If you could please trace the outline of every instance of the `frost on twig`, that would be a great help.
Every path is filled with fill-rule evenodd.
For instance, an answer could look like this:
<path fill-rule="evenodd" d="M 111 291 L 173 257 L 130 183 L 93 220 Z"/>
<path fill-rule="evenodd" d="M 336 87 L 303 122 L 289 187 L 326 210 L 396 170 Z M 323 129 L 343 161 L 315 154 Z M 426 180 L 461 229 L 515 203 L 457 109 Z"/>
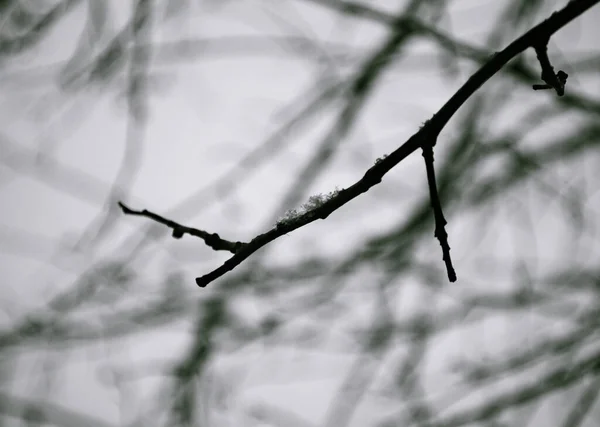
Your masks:
<path fill-rule="evenodd" d="M 386 158 L 389 155 L 385 154 L 383 156 L 378 158 L 375 160 L 375 164 L 378 164 Z"/>
<path fill-rule="evenodd" d="M 563 96 L 568 74 L 560 69 L 556 74 L 548 56 L 547 45 L 549 38 L 542 40 L 542 42 L 536 45 L 535 49 L 537 57 L 542 69 L 541 78 L 546 84 L 542 85 L 538 84 L 532 86 L 534 90 L 541 90 L 554 88 L 556 91 L 558 96 Z"/>
<path fill-rule="evenodd" d="M 297 219 L 303 215 L 307 213 L 317 209 L 325 203 L 333 198 L 339 194 L 340 189 L 336 186 L 335 190 L 325 194 L 320 193 L 309 197 L 308 201 L 301 206 L 300 208 L 296 209 L 291 209 L 285 212 L 285 214 L 277 220 L 276 225 L 279 226 L 292 223 Z"/>

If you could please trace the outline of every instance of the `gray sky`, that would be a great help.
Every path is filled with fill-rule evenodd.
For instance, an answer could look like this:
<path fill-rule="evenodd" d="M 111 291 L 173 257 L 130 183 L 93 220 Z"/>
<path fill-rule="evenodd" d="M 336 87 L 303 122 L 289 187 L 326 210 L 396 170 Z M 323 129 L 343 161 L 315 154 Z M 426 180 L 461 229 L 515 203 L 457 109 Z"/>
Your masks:
<path fill-rule="evenodd" d="M 34 51 L 2 63 L 0 198 L 0 278 L 0 325 L 7 329 L 55 295 L 87 277 L 83 273 L 107 260 L 118 261 L 131 250 L 148 220 L 120 215 L 99 241 L 93 239 L 115 180 L 122 182 L 124 201 L 136 209 L 147 209 L 189 225 L 219 233 L 224 239 L 247 241 L 270 228 L 283 198 L 331 125 L 340 101 L 274 144 L 282 146 L 258 168 L 255 164 L 239 177 L 239 163 L 317 92 L 314 82 L 341 81 L 354 71 L 352 63 L 342 61 L 329 70 L 288 46 L 265 40 L 267 36 L 307 38 L 334 60 L 336 52 L 362 58 L 386 36 L 380 27 L 361 21 L 344 19 L 308 2 L 200 2 L 180 0 L 184 12 L 153 23 L 154 58 L 149 72 L 152 86 L 146 95 L 147 122 L 135 128 L 129 139 L 123 75 L 109 83 L 64 92 L 57 83 L 62 64 L 71 57 L 86 23 L 87 7 L 77 6 Z M 114 425 L 130 422 L 158 402 L 169 380 L 159 375 L 117 383 L 109 381 L 120 370 L 135 367 L 140 376 L 186 353 L 193 330 L 193 301 L 203 296 L 192 280 L 220 265 L 229 256 L 189 237 L 148 243 L 128 265 L 136 274 L 119 305 L 151 300 L 163 292 L 165 272 L 179 272 L 190 313 L 180 321 L 147 333 L 55 351 L 48 347 L 0 360 L 13 375 L 6 390 L 48 400 Z M 265 404 L 288 410 L 312 423 L 322 423 L 348 370 L 357 367 L 383 379 L 394 367 L 393 357 L 380 364 L 358 358 L 350 333 L 365 327 L 379 309 L 372 295 L 362 295 L 361 286 L 384 280 L 386 272 L 375 266 L 354 276 L 343 300 L 353 308 L 330 326 L 329 338 L 310 351 L 260 342 L 216 360 L 202 383 L 211 425 L 254 425 L 249 417 Z M 592 232 L 574 236 L 572 223 L 559 203 L 530 183 L 503 196 L 501 204 L 469 209 L 460 215 L 448 214 L 451 251 L 461 281 L 439 293 L 409 275 L 387 301 L 399 320 L 433 308 L 451 307 L 465 294 L 490 287 L 508 291 L 515 286 L 515 271 L 505 267 L 519 260 L 536 275 L 563 261 L 592 265 L 600 256 L 597 236 Z M 346 187 L 358 180 L 377 158 L 396 149 L 465 82 L 477 65 L 461 59 L 454 76 L 442 73 L 433 43 L 417 39 L 406 47 L 405 54 L 382 78 L 341 149 L 304 196 Z M 267 266 L 290 265 L 313 256 L 341 259 L 369 236 L 393 227 L 427 192 L 422 156 L 415 153 L 394 169 L 381 184 L 322 221 L 318 221 L 272 243 L 254 257 Z M 456 410 L 486 397 L 463 394 L 449 366 L 452 356 L 483 360 L 509 349 L 530 345 L 531 335 L 568 333 L 569 323 L 532 313 L 511 317 L 503 312 L 470 322 L 431 343 L 423 385 L 438 404 Z M 577 194 L 585 200 L 583 213 L 590 231 L 599 224 L 598 151 L 540 174 L 560 195 Z M 438 26 L 456 39 L 483 49 L 504 2 L 455 0 Z M 558 65 L 598 54 L 600 7 L 596 7 L 552 37 L 549 53 Z M 535 106 L 555 102 L 553 93 L 536 93 L 521 83 L 510 85 L 506 107 L 480 130 L 488 138 L 505 132 Z M 550 141 L 579 123 L 576 113 L 539 126 L 519 143 L 530 149 Z M 392 400 L 370 396 L 358 406 L 350 425 L 361 426 L 397 407 Z M 567 91 L 600 101 L 600 79 L 597 73 L 570 74 Z M 243 322 L 258 324 L 269 308 L 251 293 L 235 302 Z M 75 316 L 85 325 L 109 319 L 117 305 L 83 307 Z M 113 36 L 127 20 L 131 2 L 111 1 L 108 22 Z M 416 247 L 416 258 L 443 267 L 439 244 L 432 238 Z M 440 163 L 449 150 L 443 143 L 461 132 L 460 113 L 442 134 L 435 155 Z M 555 408 L 546 403 L 532 425 L 554 425 Z M 306 313 L 290 326 L 290 337 L 310 323 L 313 314 Z M 533 25 L 567 2 L 546 2 Z M 397 1 L 372 1 L 367 4 L 392 12 L 401 10 Z M 43 386 L 44 365 L 56 366 L 56 382 Z M 174 54 L 167 43 L 186 39 L 197 42 Z M 502 167 L 500 163 L 478 171 L 480 179 Z M 234 180 L 215 191 L 214 181 L 229 177 Z M 214 39 L 209 48 L 199 50 L 197 40 Z M 535 53 L 525 53 L 526 63 L 536 66 Z M 122 294 L 108 286 L 105 298 Z M 503 48 L 511 39 L 502 39 L 496 48 Z M 164 15 L 167 2 L 156 2 Z"/>

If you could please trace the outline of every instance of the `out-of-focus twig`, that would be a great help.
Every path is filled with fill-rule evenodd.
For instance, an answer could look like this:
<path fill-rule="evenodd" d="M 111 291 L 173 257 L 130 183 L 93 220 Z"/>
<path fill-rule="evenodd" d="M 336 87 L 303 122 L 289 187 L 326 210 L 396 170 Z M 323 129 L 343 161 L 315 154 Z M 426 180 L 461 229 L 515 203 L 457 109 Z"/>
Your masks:
<path fill-rule="evenodd" d="M 537 57 L 542 69 L 541 78 L 546 84 L 548 86 L 555 89 L 558 96 L 564 96 L 564 88 L 567 80 L 568 74 L 561 70 L 557 73 L 555 73 L 548 56 L 547 47 L 549 38 L 544 39 L 535 45 L 535 49 Z M 534 85 L 534 90 L 538 90 L 542 87 L 538 85 Z M 535 87 L 538 86 L 538 89 Z"/>
<path fill-rule="evenodd" d="M 510 388 L 504 392 L 494 396 L 487 401 L 477 406 L 437 420 L 432 424 L 438 427 L 458 427 L 471 424 L 480 421 L 488 420 L 510 407 L 525 405 L 541 396 L 549 394 L 551 389 L 557 391 L 570 386 L 587 376 L 597 374 L 600 370 L 600 353 L 596 352 L 568 366 L 561 366 L 517 388 Z"/>

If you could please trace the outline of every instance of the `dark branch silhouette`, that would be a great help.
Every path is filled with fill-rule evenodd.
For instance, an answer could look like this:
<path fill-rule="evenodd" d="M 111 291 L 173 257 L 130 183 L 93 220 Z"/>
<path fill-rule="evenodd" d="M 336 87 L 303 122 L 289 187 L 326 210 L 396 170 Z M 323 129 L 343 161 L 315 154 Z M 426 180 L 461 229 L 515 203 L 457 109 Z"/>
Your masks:
<path fill-rule="evenodd" d="M 383 177 L 395 166 L 419 148 L 432 139 L 436 139 L 445 126 L 462 105 L 468 100 L 470 96 L 514 57 L 531 47 L 537 50 L 549 40 L 552 34 L 599 2 L 600 0 L 572 0 L 563 8 L 510 44 L 504 49 L 496 54 L 476 72 L 468 80 L 434 116 L 418 131 L 396 150 L 367 170 L 363 177 L 353 185 L 340 191 L 328 201 L 290 221 L 279 223 L 271 230 L 257 236 L 241 248 L 221 266 L 209 273 L 195 279 L 198 287 L 203 287 L 235 268 L 256 251 L 277 238 L 319 219 L 324 219 L 339 208 L 381 182 Z M 450 281 L 455 281 L 456 275 L 450 261 L 447 240 L 440 239 Z M 546 77 L 555 85 L 556 75 L 552 79 L 546 72 Z M 436 226 L 436 236 L 443 235 L 441 229 Z"/>
<path fill-rule="evenodd" d="M 176 239 L 182 238 L 184 234 L 187 234 L 198 237 L 204 240 L 206 245 L 217 251 L 221 250 L 228 251 L 235 254 L 245 245 L 243 242 L 233 242 L 220 238 L 217 233 L 210 233 L 206 231 L 182 225 L 174 221 L 165 218 L 159 215 L 144 209 L 141 211 L 132 209 L 120 202 L 118 203 L 124 214 L 142 216 L 149 218 L 172 229 L 172 237 Z"/>
<path fill-rule="evenodd" d="M 447 222 L 443 214 L 441 203 L 439 198 L 435 175 L 434 162 L 434 155 L 433 150 L 436 141 L 433 139 L 424 142 L 422 149 L 426 167 L 431 206 L 434 214 L 435 224 L 435 230 L 434 235 L 438 240 L 441 246 L 443 254 L 443 260 L 445 264 L 449 282 L 455 282 L 457 278 L 450 256 L 450 247 L 448 241 L 448 235 L 445 227 Z"/>

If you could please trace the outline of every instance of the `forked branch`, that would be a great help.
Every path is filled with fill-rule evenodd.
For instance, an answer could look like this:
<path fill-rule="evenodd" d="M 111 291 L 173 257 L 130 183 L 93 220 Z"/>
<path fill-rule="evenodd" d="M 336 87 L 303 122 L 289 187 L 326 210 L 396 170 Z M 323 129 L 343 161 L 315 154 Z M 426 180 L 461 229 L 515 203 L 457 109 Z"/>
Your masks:
<path fill-rule="evenodd" d="M 571 0 L 564 8 L 554 13 L 547 19 L 514 41 L 504 49 L 494 55 L 477 71 L 463 85 L 429 121 L 398 148 L 366 171 L 362 178 L 349 187 L 338 191 L 335 195 L 316 207 L 286 221 L 279 221 L 275 227 L 265 233 L 259 235 L 246 244 L 238 242 L 234 243 L 218 238 L 215 245 L 210 244 L 204 232 L 181 225 L 146 211 L 133 211 L 121 203 L 121 207 L 125 213 L 145 216 L 173 228 L 175 237 L 179 237 L 182 231 L 202 238 L 215 250 L 224 249 L 229 250 L 235 254 L 213 271 L 196 279 L 197 286 L 203 287 L 232 270 L 255 252 L 277 238 L 319 219 L 325 219 L 333 212 L 379 183 L 388 172 L 404 159 L 418 149 L 424 147 L 432 141 L 436 141 L 441 131 L 456 112 L 482 85 L 499 71 L 512 59 L 528 48 L 535 48 L 542 67 L 542 79 L 562 96 L 567 75 L 554 74 L 546 52 L 546 45 L 551 36 L 565 25 L 597 4 L 600 0 Z M 444 227 L 445 223 L 437 195 L 437 189 L 432 188 L 433 169 L 432 154 L 424 151 L 427 166 L 430 177 L 430 192 L 436 223 L 436 236 L 440 240 L 450 280 L 457 280 L 449 256 L 449 247 Z"/>

